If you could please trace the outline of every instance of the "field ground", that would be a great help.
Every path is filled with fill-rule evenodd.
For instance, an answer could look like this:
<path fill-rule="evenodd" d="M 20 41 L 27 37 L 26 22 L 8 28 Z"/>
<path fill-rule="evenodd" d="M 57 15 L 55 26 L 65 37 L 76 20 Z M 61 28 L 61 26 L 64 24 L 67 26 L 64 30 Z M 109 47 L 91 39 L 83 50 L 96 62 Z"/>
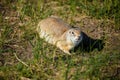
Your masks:
<path fill-rule="evenodd" d="M 18 0 L 20 1 L 14 0 L 16 1 L 10 0 L 11 1 L 3 0 L 5 1 L 0 1 L 0 80 L 120 80 L 120 30 L 115 28 L 115 23 L 114 19 L 109 19 L 109 17 L 105 17 L 97 18 L 87 14 L 91 14 L 90 13 L 80 7 L 74 5 L 77 5 L 76 1 L 71 2 L 62 0 L 55 1 L 49 0 L 41 1 L 43 0 L 35 1 L 31 0 L 27 2 L 26 0 Z M 54 46 L 47 43 L 42 39 L 39 38 L 38 35 L 35 30 L 36 27 L 38 22 L 43 19 L 50 16 L 54 15 L 59 17 L 71 25 L 80 27 L 82 30 L 87 36 L 88 42 L 86 39 L 84 43 L 86 44 L 83 48 L 82 45 L 77 49 L 75 53 L 77 53 L 70 56 L 64 53 L 60 50 L 58 49 Z M 99 45 L 98 41 L 102 41 L 101 45 L 100 43 Z M 89 43 L 89 40 L 93 42 Z M 88 49 L 83 49 L 86 48 Z"/>

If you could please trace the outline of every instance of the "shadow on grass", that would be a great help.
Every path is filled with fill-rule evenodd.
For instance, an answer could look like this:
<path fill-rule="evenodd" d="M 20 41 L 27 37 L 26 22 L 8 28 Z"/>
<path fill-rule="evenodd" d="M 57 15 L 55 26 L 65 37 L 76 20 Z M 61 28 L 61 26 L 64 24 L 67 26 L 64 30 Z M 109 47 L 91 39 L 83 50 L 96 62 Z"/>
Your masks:
<path fill-rule="evenodd" d="M 85 52 L 90 52 L 96 49 L 99 51 L 101 51 L 104 47 L 104 41 L 100 39 L 94 39 L 88 36 L 86 36 L 88 35 L 84 33 L 84 32 L 82 32 L 83 36 L 83 40 L 82 41 L 74 50 L 75 52 L 79 50 Z"/>

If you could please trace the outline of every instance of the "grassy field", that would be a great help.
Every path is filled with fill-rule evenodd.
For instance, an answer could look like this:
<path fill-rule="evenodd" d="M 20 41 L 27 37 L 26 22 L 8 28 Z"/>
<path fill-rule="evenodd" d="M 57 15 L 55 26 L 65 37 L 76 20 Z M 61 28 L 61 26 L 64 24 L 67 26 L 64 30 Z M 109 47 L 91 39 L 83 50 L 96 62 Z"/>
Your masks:
<path fill-rule="evenodd" d="M 0 2 L 0 80 L 120 80 L 120 25 L 120 5 L 119 7 L 120 1 L 118 0 L 37 0 L 4 0 Z M 45 42 L 44 39 L 40 39 L 38 35 L 35 30 L 37 25 L 39 21 L 52 15 L 57 16 L 61 18 L 66 22 L 72 25 L 80 27 L 86 35 L 84 42 L 75 51 L 76 54 L 70 53 L 73 55 L 68 55 L 64 53 L 60 50 L 54 46 Z"/>

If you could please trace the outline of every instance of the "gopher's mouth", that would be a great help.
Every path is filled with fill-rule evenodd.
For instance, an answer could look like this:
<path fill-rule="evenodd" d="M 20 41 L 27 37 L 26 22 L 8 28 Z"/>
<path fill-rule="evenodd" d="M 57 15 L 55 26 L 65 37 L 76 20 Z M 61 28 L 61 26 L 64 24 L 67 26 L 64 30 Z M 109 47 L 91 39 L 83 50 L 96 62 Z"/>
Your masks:
<path fill-rule="evenodd" d="M 82 41 L 82 36 L 81 36 L 77 39 L 75 39 L 75 43 L 76 42 L 78 43 Z"/>

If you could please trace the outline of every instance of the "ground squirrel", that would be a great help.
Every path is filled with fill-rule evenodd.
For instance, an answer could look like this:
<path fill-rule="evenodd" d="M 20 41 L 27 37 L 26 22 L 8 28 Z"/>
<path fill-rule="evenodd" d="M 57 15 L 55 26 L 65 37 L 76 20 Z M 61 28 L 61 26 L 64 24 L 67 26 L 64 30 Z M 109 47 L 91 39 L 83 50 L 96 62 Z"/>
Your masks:
<path fill-rule="evenodd" d="M 55 17 L 50 17 L 45 19 L 44 19 L 39 22 L 37 27 L 37 31 L 40 37 L 40 38 L 44 38 L 47 42 L 56 46 L 66 53 L 70 55 L 70 50 L 77 46 L 81 41 L 82 40 L 82 36 L 80 28 L 76 27 L 73 27 L 63 21 L 59 18 Z"/>

